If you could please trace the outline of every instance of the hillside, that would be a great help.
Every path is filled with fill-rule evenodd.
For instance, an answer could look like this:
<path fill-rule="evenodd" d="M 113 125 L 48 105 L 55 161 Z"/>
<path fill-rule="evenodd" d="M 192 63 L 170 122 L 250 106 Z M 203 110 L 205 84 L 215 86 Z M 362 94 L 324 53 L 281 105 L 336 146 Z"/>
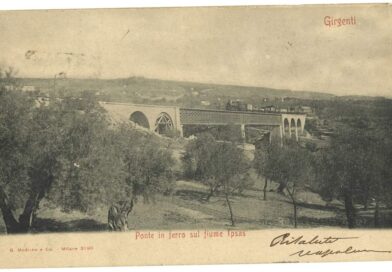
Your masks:
<path fill-rule="evenodd" d="M 336 96 L 331 94 L 315 92 L 301 91 L 295 91 L 262 87 L 257 87 L 225 85 L 176 81 L 153 79 L 138 77 L 131 77 L 120 79 L 68 79 L 59 78 L 55 79 L 41 78 L 20 78 L 19 81 L 21 86 L 33 86 L 38 90 L 48 93 L 55 91 L 79 92 L 86 90 L 94 91 L 105 100 L 126 102 L 143 103 L 163 104 L 168 103 L 172 104 L 185 105 L 183 106 L 198 104 L 203 100 L 208 100 L 212 103 L 218 103 L 227 99 L 235 99 L 239 98 L 249 102 L 262 101 L 286 97 L 301 99 L 330 99 Z"/>

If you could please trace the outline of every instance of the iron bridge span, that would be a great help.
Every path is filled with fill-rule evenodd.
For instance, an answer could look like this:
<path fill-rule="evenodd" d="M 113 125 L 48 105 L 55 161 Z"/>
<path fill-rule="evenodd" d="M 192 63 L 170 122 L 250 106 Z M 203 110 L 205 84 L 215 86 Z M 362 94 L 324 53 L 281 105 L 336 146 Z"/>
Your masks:
<path fill-rule="evenodd" d="M 163 133 L 168 130 L 178 130 L 182 136 L 183 125 L 240 125 L 243 136 L 245 137 L 245 126 L 260 126 L 269 127 L 271 137 L 278 137 L 281 139 L 285 137 L 295 137 L 297 140 L 299 135 L 303 133 L 306 119 L 306 115 L 299 113 L 272 113 L 258 112 L 217 110 L 209 109 L 182 108 L 174 106 L 150 105 L 108 102 L 99 102 L 106 110 L 113 121 L 118 122 L 126 122 L 131 121 L 141 126 L 159 133 Z"/>

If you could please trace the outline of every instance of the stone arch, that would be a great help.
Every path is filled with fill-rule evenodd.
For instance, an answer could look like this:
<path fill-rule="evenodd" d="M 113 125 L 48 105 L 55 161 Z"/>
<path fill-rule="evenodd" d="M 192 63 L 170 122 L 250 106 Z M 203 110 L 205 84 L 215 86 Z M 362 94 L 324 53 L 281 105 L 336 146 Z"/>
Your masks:
<path fill-rule="evenodd" d="M 297 123 L 297 129 L 299 133 L 303 133 L 302 128 L 302 122 L 300 118 L 298 118 Z"/>
<path fill-rule="evenodd" d="M 290 129 L 291 135 L 292 137 L 296 137 L 296 123 L 294 118 L 292 118 L 290 124 Z"/>
<path fill-rule="evenodd" d="M 284 121 L 284 135 L 288 136 L 289 134 L 290 136 L 290 126 L 289 122 L 287 118 L 285 118 Z"/>
<path fill-rule="evenodd" d="M 165 134 L 174 129 L 174 124 L 170 115 L 165 112 L 161 112 L 156 119 L 154 131 L 158 133 L 159 134 Z"/>
<path fill-rule="evenodd" d="M 148 119 L 144 113 L 140 111 L 134 111 L 130 116 L 130 120 L 135 123 L 146 128 L 150 129 L 150 125 Z"/>

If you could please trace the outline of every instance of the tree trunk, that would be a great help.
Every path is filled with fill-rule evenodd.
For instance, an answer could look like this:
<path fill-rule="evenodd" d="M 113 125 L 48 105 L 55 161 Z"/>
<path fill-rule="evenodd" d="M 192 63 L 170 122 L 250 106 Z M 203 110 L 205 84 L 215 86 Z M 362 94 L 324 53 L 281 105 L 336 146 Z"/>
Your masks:
<path fill-rule="evenodd" d="M 267 198 L 267 190 L 268 180 L 266 177 L 265 180 L 263 191 L 263 200 L 266 200 Z"/>
<path fill-rule="evenodd" d="M 32 192 L 26 202 L 23 212 L 19 217 L 19 221 L 16 220 L 12 210 L 8 202 L 8 199 L 3 189 L 0 186 L 0 208 L 2 212 L 4 221 L 6 225 L 6 230 L 8 234 L 15 233 L 27 233 L 30 229 L 33 224 L 35 218 L 35 214 L 39 203 L 43 198 L 45 194 L 42 190 L 40 193 Z"/>
<path fill-rule="evenodd" d="M 294 217 L 294 228 L 297 228 L 297 204 L 295 200 L 293 201 Z"/>
<path fill-rule="evenodd" d="M 209 202 L 210 198 L 213 196 L 214 192 L 213 187 L 210 187 L 210 191 L 206 199 L 207 202 Z"/>
<path fill-rule="evenodd" d="M 231 223 L 234 228 L 235 224 L 233 212 L 229 198 L 228 192 L 226 186 L 225 187 L 225 196 L 228 207 L 229 208 L 230 216 Z"/>
<path fill-rule="evenodd" d="M 207 202 L 209 202 L 210 198 L 214 195 L 217 190 L 219 186 L 220 185 L 216 185 L 214 186 L 210 186 L 210 191 L 206 199 Z"/>
<path fill-rule="evenodd" d="M 2 187 L 0 187 L 0 207 L 6 227 L 7 234 L 8 233 L 20 233 L 19 227 L 19 223 L 18 223 L 8 202 L 8 199 Z"/>
<path fill-rule="evenodd" d="M 364 200 L 362 201 L 364 201 L 363 206 L 364 204 L 364 210 L 366 211 L 368 210 L 369 200 L 369 190 L 370 190 L 369 186 L 367 186 L 366 191 L 364 196 Z"/>
<path fill-rule="evenodd" d="M 286 188 L 286 184 L 284 183 L 280 183 L 278 188 L 277 191 L 279 193 L 283 194 L 284 189 Z"/>
<path fill-rule="evenodd" d="M 350 190 L 345 190 L 344 193 L 345 210 L 346 214 L 348 227 L 351 229 L 351 228 L 355 228 L 356 224 L 356 222 L 355 208 L 353 204 L 353 201 L 351 192 L 348 191 Z"/>
<path fill-rule="evenodd" d="M 44 193 L 42 190 L 40 193 L 34 192 L 31 193 L 27 201 L 26 202 L 25 207 L 23 212 L 19 217 L 19 223 L 21 228 L 23 232 L 28 232 L 32 226 L 36 218 L 36 212 L 38 208 L 38 206 L 40 202 L 43 198 L 44 197 Z"/>
<path fill-rule="evenodd" d="M 379 227 L 380 223 L 379 225 L 379 201 L 377 199 L 375 200 L 376 204 L 374 214 L 374 225 L 376 228 Z"/>
<path fill-rule="evenodd" d="M 294 187 L 292 193 L 289 188 L 286 188 L 286 190 L 287 190 L 292 201 L 293 207 L 294 217 L 293 215 L 294 219 L 294 228 L 297 228 L 297 205 L 294 195 L 295 191 Z"/>

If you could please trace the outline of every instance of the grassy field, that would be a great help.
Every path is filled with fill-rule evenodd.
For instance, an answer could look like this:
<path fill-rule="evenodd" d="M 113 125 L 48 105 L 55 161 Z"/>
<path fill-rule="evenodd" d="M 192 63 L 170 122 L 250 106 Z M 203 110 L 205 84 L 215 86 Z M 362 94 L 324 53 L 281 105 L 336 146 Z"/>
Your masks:
<path fill-rule="evenodd" d="M 223 196 L 213 196 L 208 203 L 205 199 L 207 194 L 207 187 L 198 183 L 189 181 L 178 181 L 175 193 L 171 196 L 157 196 L 154 203 L 144 203 L 142 197 L 136 204 L 128 219 L 130 229 L 134 230 L 147 229 L 221 229 L 230 228 L 229 213 L 225 200 Z M 293 228 L 293 208 L 287 197 L 274 191 L 278 185 L 271 183 L 266 201 L 262 200 L 262 181 L 258 180 L 253 188 L 231 198 L 237 229 Z M 107 207 L 99 207 L 90 214 L 86 214 L 74 211 L 70 213 L 65 213 L 56 208 L 43 204 L 39 210 L 37 224 L 33 232 L 97 231 L 107 231 Z M 298 193 L 300 203 L 298 211 L 299 228 L 320 227 L 345 227 L 345 220 L 343 208 L 340 203 L 327 207 L 317 194 L 309 192 Z M 0 218 L 0 233 L 5 233 L 4 223 Z"/>

